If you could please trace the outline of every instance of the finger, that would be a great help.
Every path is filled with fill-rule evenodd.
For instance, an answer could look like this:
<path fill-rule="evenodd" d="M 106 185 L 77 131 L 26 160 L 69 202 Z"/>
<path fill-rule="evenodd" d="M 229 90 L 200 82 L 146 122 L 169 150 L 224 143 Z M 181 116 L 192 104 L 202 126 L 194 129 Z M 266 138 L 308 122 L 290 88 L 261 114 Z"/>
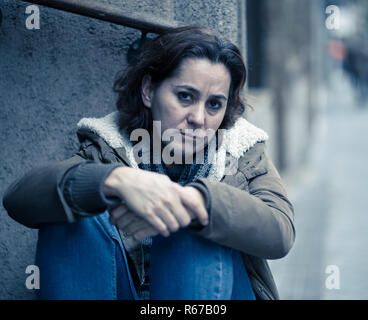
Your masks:
<path fill-rule="evenodd" d="M 128 211 L 128 212 L 118 219 L 115 224 L 121 229 L 123 230 L 124 229 L 130 224 L 137 221 L 144 220 L 144 219 L 136 215 L 134 212 Z"/>
<path fill-rule="evenodd" d="M 167 226 L 166 225 L 161 219 L 162 218 L 158 217 L 155 213 L 147 213 L 143 216 L 142 217 L 148 221 L 152 226 L 153 227 L 158 230 L 160 234 L 166 237 L 170 235 L 170 233 Z"/>
<path fill-rule="evenodd" d="M 126 226 L 125 226 L 123 230 L 129 235 L 131 235 L 137 232 L 142 229 L 149 228 L 147 227 L 152 227 L 148 222 L 142 219 L 142 220 L 137 221 L 133 221 L 133 222 Z"/>
<path fill-rule="evenodd" d="M 115 208 L 110 211 L 110 221 L 112 224 L 116 224 L 117 220 L 118 220 L 125 214 L 130 211 L 129 210 L 128 207 L 124 205 L 121 205 Z"/>
<path fill-rule="evenodd" d="M 184 195 L 181 199 L 185 207 L 187 207 L 194 212 L 196 216 L 203 225 L 207 225 L 208 223 L 208 214 L 206 209 L 201 202 L 197 201 L 190 197 L 186 197 Z"/>
<path fill-rule="evenodd" d="M 180 185 L 176 183 L 172 183 L 172 189 L 173 193 L 172 197 L 166 199 L 166 206 L 171 212 L 174 216 L 179 224 L 179 227 L 185 227 L 189 225 L 192 219 L 191 212 L 186 209 L 183 205 L 180 198 L 181 195 L 184 190 L 184 188 Z"/>
<path fill-rule="evenodd" d="M 161 206 L 159 206 L 155 208 L 155 212 L 161 219 L 166 225 L 170 232 L 176 232 L 180 227 L 180 226 L 176 218 L 167 207 Z"/>
<path fill-rule="evenodd" d="M 171 211 L 175 217 L 181 227 L 183 228 L 189 225 L 191 221 L 192 217 L 191 219 L 190 211 L 182 205 L 181 201 L 178 201 L 173 207 L 171 210 Z"/>
<path fill-rule="evenodd" d="M 148 237 L 152 237 L 158 235 L 156 234 L 160 234 L 159 233 L 156 229 L 151 226 L 148 227 L 140 230 L 133 235 L 133 238 L 138 241 L 141 241 Z"/>

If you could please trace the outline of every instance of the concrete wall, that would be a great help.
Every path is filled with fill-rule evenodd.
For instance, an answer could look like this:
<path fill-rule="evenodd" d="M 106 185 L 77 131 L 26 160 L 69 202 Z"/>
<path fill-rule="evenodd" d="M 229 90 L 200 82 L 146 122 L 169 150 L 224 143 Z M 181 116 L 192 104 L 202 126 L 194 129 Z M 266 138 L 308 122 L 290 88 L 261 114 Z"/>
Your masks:
<path fill-rule="evenodd" d="M 128 47 L 141 34 L 136 30 L 40 6 L 40 30 L 27 30 L 25 26 L 26 15 L 24 10 L 29 3 L 12 0 L 5 0 L 0 3 L 3 19 L 0 30 L 0 199 L 9 184 L 35 166 L 70 157 L 78 148 L 76 134 L 76 125 L 80 118 L 87 116 L 102 116 L 115 110 L 115 97 L 112 92 L 112 85 L 116 73 L 125 64 Z M 118 6 L 152 14 L 158 17 L 173 18 L 192 24 L 198 24 L 219 30 L 241 46 L 244 45 L 242 10 L 245 3 L 241 0 L 207 0 L 203 1 L 189 0 L 142 0 L 138 1 L 128 0 L 104 1 Z M 26 267 L 34 263 L 34 259 L 37 231 L 28 229 L 10 219 L 4 208 L 0 206 L 0 299 L 34 299 L 34 292 L 25 288 Z"/>

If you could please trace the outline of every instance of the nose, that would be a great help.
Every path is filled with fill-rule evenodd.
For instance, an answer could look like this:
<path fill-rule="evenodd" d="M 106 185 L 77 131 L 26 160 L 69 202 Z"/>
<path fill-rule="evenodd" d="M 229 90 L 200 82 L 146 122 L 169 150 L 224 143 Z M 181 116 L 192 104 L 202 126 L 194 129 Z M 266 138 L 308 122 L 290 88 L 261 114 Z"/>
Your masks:
<path fill-rule="evenodd" d="M 198 104 L 192 107 L 189 111 L 187 119 L 188 123 L 192 126 L 196 128 L 203 128 L 205 123 L 205 108 L 204 104 L 202 104 L 198 103 Z"/>

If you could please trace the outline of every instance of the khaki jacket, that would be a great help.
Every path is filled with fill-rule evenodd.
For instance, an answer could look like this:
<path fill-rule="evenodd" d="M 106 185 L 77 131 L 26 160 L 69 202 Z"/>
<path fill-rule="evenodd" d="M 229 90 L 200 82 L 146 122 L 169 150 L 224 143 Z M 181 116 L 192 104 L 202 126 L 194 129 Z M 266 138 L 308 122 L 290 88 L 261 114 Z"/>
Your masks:
<path fill-rule="evenodd" d="M 217 152 L 209 177 L 200 179 L 208 188 L 211 200 L 210 223 L 199 231 L 192 231 L 219 244 L 240 250 L 253 288 L 257 298 L 262 300 L 279 299 L 278 291 L 266 259 L 278 259 L 284 257 L 290 250 L 295 240 L 294 213 L 293 207 L 288 198 L 279 174 L 266 152 L 267 133 L 241 117 L 226 133 Z M 102 118 L 84 118 L 78 124 L 78 137 L 81 144 L 79 152 L 71 158 L 33 169 L 8 187 L 4 196 L 3 203 L 9 214 L 13 219 L 28 227 L 35 228 L 44 223 L 68 221 L 73 222 L 76 216 L 66 202 L 62 193 L 61 183 L 67 171 L 80 163 L 89 160 L 104 163 L 119 163 L 127 166 L 138 167 L 131 144 L 127 136 L 118 129 L 118 112 L 114 112 Z M 236 169 L 226 171 L 226 159 L 232 159 Z"/>

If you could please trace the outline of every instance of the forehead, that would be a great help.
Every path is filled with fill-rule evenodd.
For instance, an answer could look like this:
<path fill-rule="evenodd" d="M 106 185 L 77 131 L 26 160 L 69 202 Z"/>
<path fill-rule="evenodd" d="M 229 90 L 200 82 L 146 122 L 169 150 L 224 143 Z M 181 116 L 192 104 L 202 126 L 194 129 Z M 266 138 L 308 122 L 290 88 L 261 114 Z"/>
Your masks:
<path fill-rule="evenodd" d="M 183 84 L 192 86 L 198 90 L 205 89 L 210 87 L 215 90 L 220 90 L 222 94 L 227 94 L 230 86 L 231 78 L 230 74 L 228 70 L 223 63 L 214 63 L 207 59 L 189 58 L 188 59 L 184 59 L 177 69 L 173 76 L 168 80 L 174 85 L 183 85 Z"/>

